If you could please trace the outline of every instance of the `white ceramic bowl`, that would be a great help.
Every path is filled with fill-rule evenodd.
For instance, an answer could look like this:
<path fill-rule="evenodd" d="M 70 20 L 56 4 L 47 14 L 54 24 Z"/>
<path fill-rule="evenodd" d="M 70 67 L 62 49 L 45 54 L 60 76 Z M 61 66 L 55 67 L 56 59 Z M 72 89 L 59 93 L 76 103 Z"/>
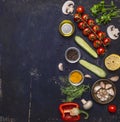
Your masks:
<path fill-rule="evenodd" d="M 70 84 L 75 85 L 73 86 L 78 86 L 82 84 L 84 81 L 84 74 L 79 70 L 74 70 L 69 73 L 69 78 L 68 76 Z M 78 83 L 74 83 L 70 80 L 70 76 L 73 72 L 77 72 L 81 74 L 82 76 L 82 78 L 80 82 Z"/>
<path fill-rule="evenodd" d="M 66 49 L 65 54 L 65 59 L 70 63 L 74 63 L 78 62 L 81 56 L 81 54 L 78 48 L 74 47 L 70 47 Z M 78 55 L 78 58 L 76 60 L 72 60 L 68 59 L 67 55 L 68 51 L 71 51 L 69 50 L 73 50 L 77 51 Z"/>

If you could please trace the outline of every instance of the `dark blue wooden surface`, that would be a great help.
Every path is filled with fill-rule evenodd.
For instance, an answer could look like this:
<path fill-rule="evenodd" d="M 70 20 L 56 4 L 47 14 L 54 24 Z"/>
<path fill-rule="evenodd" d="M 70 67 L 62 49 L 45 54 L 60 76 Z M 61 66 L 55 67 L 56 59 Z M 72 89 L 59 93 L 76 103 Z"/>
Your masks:
<path fill-rule="evenodd" d="M 77 28 L 75 33 L 72 37 L 68 38 L 64 38 L 59 34 L 58 29 L 59 24 L 62 20 L 67 19 L 73 20 L 72 15 L 66 16 L 62 14 L 61 10 L 64 0 L 26 0 L 0 0 L 0 64 L 0 68 L 2 83 L 2 95 L 0 99 L 0 116 L 15 118 L 16 122 L 27 122 L 29 117 L 28 118 L 29 108 L 31 112 L 30 117 L 31 122 L 62 122 L 59 114 L 58 107 L 63 97 L 60 92 L 60 87 L 58 84 L 58 76 L 63 75 L 68 75 L 69 72 L 74 69 L 78 69 L 82 70 L 84 74 L 90 73 L 93 78 L 88 80 L 85 79 L 85 84 L 89 84 L 90 86 L 99 78 L 94 75 L 87 70 L 80 66 L 78 63 L 74 64 L 70 64 L 65 61 L 64 57 L 64 53 L 66 49 L 70 46 L 75 46 L 79 48 L 82 54 L 82 58 L 90 61 L 102 67 L 106 70 L 108 77 L 115 75 L 120 75 L 120 71 L 110 72 L 104 67 L 104 59 L 107 55 L 111 53 L 115 53 L 120 54 L 120 39 L 111 42 L 111 44 L 108 48 L 108 50 L 104 57 L 101 57 L 96 60 L 91 57 L 85 52 L 76 45 L 73 40 L 75 35 L 79 35 L 87 40 Z M 120 84 L 120 80 L 116 83 L 117 89 L 117 94 L 116 99 L 111 103 L 115 103 L 118 107 L 118 112 L 114 115 L 110 115 L 107 111 L 107 105 L 100 105 L 94 102 L 94 106 L 89 112 L 90 116 L 89 120 L 80 120 L 83 122 L 119 122 L 120 120 Z M 81 5 L 85 6 L 86 13 L 90 14 L 89 8 L 94 4 L 92 3 L 97 3 L 99 1 L 89 0 L 75 0 L 75 5 Z M 107 25 L 101 27 L 105 32 L 108 25 L 113 24 L 119 28 L 120 23 L 120 19 L 115 19 Z M 63 73 L 59 72 L 57 66 L 59 62 L 63 62 L 65 69 Z M 90 93 L 85 93 L 84 97 L 91 99 Z M 120 5 L 120 0 L 114 0 L 116 5 L 119 7 Z M 32 104 L 31 109 L 29 107 L 30 101 Z M 32 98 L 30 99 L 30 94 L 32 94 Z M 76 101 L 80 104 L 80 100 Z M 110 0 L 105 1 L 109 3 Z"/>

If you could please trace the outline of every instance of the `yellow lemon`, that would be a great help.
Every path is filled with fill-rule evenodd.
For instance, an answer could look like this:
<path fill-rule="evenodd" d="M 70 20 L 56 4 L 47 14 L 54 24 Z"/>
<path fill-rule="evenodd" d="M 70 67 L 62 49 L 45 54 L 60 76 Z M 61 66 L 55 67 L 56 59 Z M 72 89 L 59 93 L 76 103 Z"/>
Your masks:
<path fill-rule="evenodd" d="M 114 71 L 120 68 L 120 56 L 117 54 L 111 54 L 105 58 L 105 65 L 108 70 Z"/>

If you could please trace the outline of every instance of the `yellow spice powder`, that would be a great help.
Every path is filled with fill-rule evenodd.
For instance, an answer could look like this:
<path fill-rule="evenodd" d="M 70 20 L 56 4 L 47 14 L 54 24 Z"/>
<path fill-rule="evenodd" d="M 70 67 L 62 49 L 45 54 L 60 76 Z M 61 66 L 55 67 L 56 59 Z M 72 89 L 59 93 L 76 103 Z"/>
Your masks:
<path fill-rule="evenodd" d="M 81 82 L 82 78 L 82 76 L 80 72 L 74 71 L 76 72 L 72 72 L 70 76 L 70 81 L 74 83 L 78 83 Z"/>

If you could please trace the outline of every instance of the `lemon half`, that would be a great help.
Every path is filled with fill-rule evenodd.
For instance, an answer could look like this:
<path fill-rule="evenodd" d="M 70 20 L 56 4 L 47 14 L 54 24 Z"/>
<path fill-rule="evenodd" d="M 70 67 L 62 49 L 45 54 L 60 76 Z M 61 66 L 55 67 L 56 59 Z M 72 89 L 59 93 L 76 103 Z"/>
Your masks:
<path fill-rule="evenodd" d="M 120 68 L 120 56 L 117 54 L 111 54 L 105 58 L 105 65 L 108 70 L 114 71 Z"/>

